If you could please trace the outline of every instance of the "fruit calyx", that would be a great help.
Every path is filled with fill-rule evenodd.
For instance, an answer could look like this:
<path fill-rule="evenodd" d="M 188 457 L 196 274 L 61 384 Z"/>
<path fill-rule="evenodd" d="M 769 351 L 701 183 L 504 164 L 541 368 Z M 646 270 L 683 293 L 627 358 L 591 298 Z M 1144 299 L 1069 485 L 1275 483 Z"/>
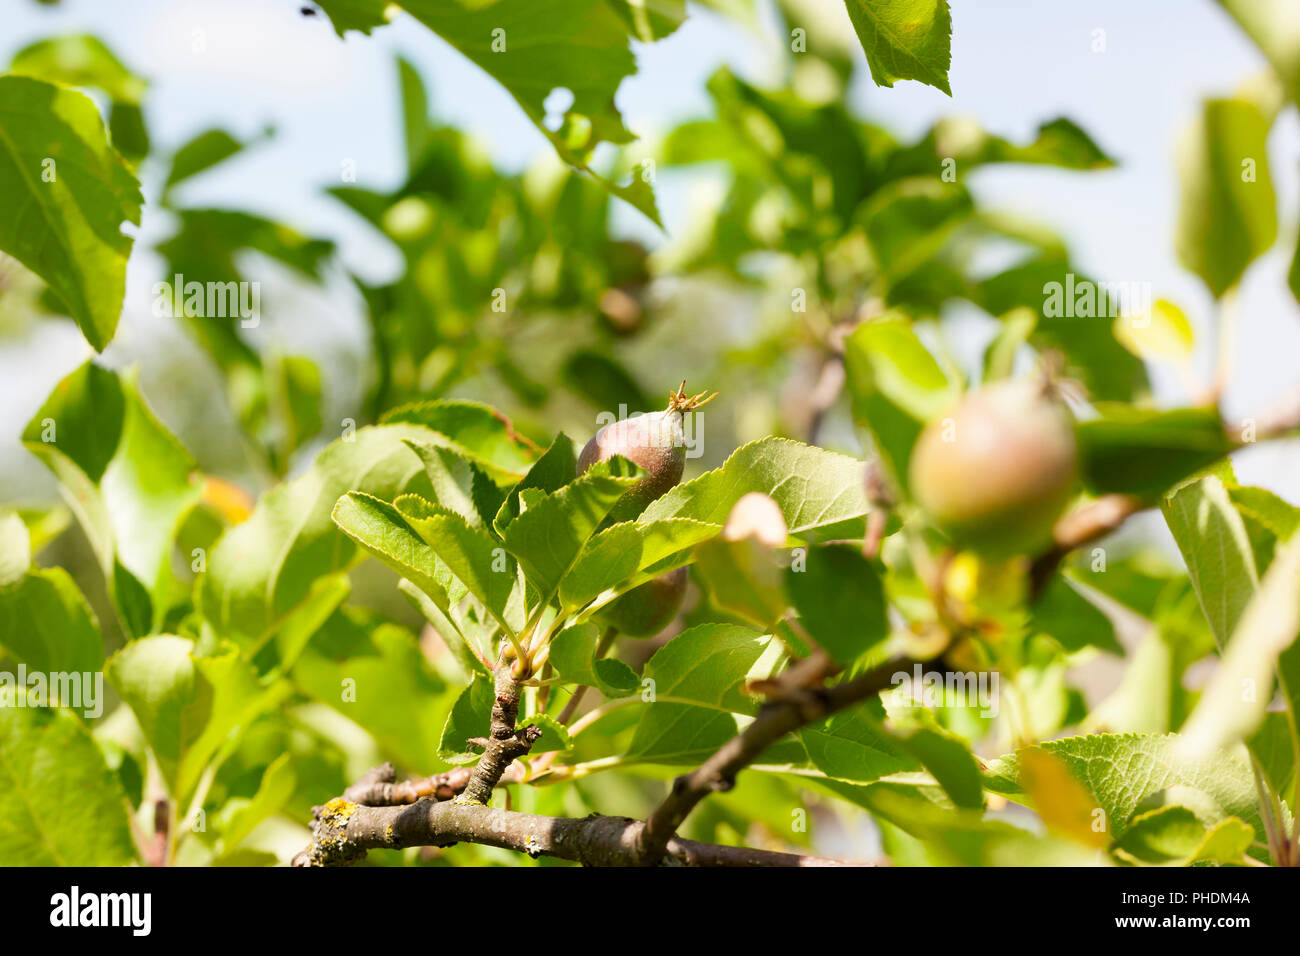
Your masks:
<path fill-rule="evenodd" d="M 717 397 L 717 392 L 709 393 L 705 391 L 689 397 L 685 391 L 686 380 L 683 380 L 675 392 L 670 393 L 667 411 L 683 414 L 697 410 Z"/>

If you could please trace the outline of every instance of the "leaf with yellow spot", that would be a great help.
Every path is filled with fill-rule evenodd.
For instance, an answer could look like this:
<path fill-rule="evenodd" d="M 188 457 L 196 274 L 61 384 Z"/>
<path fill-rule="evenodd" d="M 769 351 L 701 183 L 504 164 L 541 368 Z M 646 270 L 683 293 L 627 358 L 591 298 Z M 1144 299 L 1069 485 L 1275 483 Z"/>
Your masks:
<path fill-rule="evenodd" d="M 1108 843 L 1105 816 L 1097 801 L 1079 781 L 1075 779 L 1064 762 L 1055 756 L 1038 748 L 1023 748 L 1018 754 L 1020 773 L 1019 782 L 1048 829 L 1082 844 L 1102 848 Z M 1097 829 L 1097 821 L 1101 821 L 1101 828 Z"/>
<path fill-rule="evenodd" d="M 1147 310 L 1138 314 L 1117 316 L 1114 325 L 1115 336 L 1130 352 L 1145 360 L 1162 360 L 1181 365 L 1190 360 L 1195 344 L 1195 336 L 1188 318 L 1180 307 L 1166 299 L 1159 299 Z"/>

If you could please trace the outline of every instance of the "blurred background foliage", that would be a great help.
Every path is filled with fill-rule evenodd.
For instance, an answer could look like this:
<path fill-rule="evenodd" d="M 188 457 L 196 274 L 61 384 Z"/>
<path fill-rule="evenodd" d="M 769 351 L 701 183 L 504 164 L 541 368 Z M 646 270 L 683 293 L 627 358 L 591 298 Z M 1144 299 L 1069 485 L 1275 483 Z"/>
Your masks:
<path fill-rule="evenodd" d="M 719 391 L 693 473 L 719 465 L 736 446 L 763 435 L 786 436 L 859 456 L 872 447 L 889 454 L 890 433 L 966 386 L 1023 372 L 1051 351 L 1088 401 L 1154 409 L 1148 360 L 1194 378 L 1193 356 L 1206 351 L 1177 305 L 1161 302 L 1140 335 L 1118 321 L 1044 315 L 1046 286 L 1089 278 L 1053 227 L 990 207 L 965 185 L 970 171 L 1002 164 L 1049 165 L 1083 178 L 1116 162 L 1093 135 L 1065 116 L 1046 119 L 1029 139 L 1011 140 L 966 118 L 942 119 L 918 136 L 902 136 L 848 107 L 847 87 L 866 66 L 856 45 L 804 15 L 804 3 L 783 0 L 763 8 L 783 36 L 808 25 L 766 85 L 721 66 L 707 81 L 708 112 L 646 140 L 594 155 L 569 149 L 571 114 L 548 134 L 557 148 L 516 172 L 502 170 L 473 136 L 437 119 L 417 65 L 400 57 L 392 66 L 406 167 L 400 184 L 384 187 L 344 170 L 323 193 L 395 254 L 401 267 L 386 280 L 353 272 L 330 237 L 310 235 L 261 211 L 190 204 L 185 186 L 273 141 L 274 128 L 244 137 L 213 127 L 166 151 L 149 135 L 149 65 L 124 63 L 97 37 L 70 32 L 33 43 L 12 56 L 9 71 L 91 91 L 104 112 L 113 145 L 141 176 L 147 207 L 168 224 L 148 250 L 158 282 L 259 283 L 261 324 L 182 310 L 160 348 L 148 330 L 118 339 L 104 357 L 115 368 L 140 364 L 139 391 L 194 461 L 177 466 L 203 475 L 197 507 L 186 511 L 164 576 L 177 581 L 166 599 L 134 569 L 107 567 L 65 509 L 40 493 L 15 501 L 43 565 L 68 569 L 102 626 L 108 653 L 158 628 L 212 640 L 189 594 L 190 556 L 246 517 L 258 495 L 305 470 L 324 445 L 415 400 L 470 397 L 508 411 L 519 434 L 545 448 L 559 430 L 583 439 L 601 413 L 658 409 L 679 380 Z M 370 561 L 353 570 L 294 659 L 279 660 L 292 684 L 278 707 L 269 699 L 228 748 L 199 803 L 217 823 L 180 843 L 178 862 L 269 862 L 301 847 L 309 812 L 383 758 L 421 775 L 441 768 L 436 728 L 466 682 L 463 667 L 397 591 L 395 574 Z M 1018 620 L 998 662 L 1012 678 L 1023 739 L 1050 737 L 1068 728 L 1163 732 L 1179 728 L 1193 707 L 1182 678 L 1215 647 L 1190 579 L 1165 550 L 1136 545 L 1114 558 L 1105 578 L 1087 574 L 1087 556 L 1066 572 L 1103 596 L 1063 586 L 1032 611 L 1041 627 Z M 1218 299 L 1230 296 L 1248 265 L 1278 238 L 1273 190 L 1223 197 L 1213 146 L 1227 136 L 1256 136 L 1265 180 L 1269 124 L 1297 101 L 1293 57 L 1237 10 L 1275 65 L 1274 76 L 1234 97 L 1208 102 L 1186 150 L 1179 256 Z M 810 831 L 843 854 L 921 862 L 948 858 L 884 821 L 879 842 L 806 785 L 880 811 L 879 798 L 842 781 L 809 784 L 781 774 L 743 774 L 736 790 L 709 800 L 690 824 L 692 837 L 758 845 L 811 845 Z M 520 809 L 573 816 L 595 811 L 642 815 L 653 803 L 639 776 L 666 779 L 674 771 L 649 764 L 519 793 Z M 662 174 L 720 178 L 720 201 L 694 210 L 689 227 L 671 234 L 616 229 L 612 208 L 626 201 L 653 215 L 644 197 Z M 0 255 L 0 330 L 17 341 L 35 323 L 68 321 L 58 295 L 11 259 Z M 138 815 L 151 785 L 139 731 L 126 708 L 116 708 L 93 732 Z M 623 752 L 639 718 L 632 707 L 605 719 L 579 740 L 574 763 Z M 686 623 L 753 619 L 718 598 L 726 584 L 700 568 Z M 337 705 L 339 679 L 361 668 L 384 688 L 382 709 L 360 715 Z M 491 848 L 373 854 L 371 862 L 530 862 Z M 976 308 L 991 324 L 976 361 L 952 342 L 952 310 Z M 940 706 L 943 725 L 979 742 L 991 728 L 969 709 Z M 971 614 L 1005 622 L 1027 610 L 1002 606 L 992 588 L 972 587 Z M 888 587 L 895 603 L 923 602 L 922 586 L 904 558 Z M 355 300 L 360 320 L 345 328 L 312 312 L 319 301 Z M 714 12 L 746 23 L 757 15 L 747 0 L 716 0 Z M 675 28 L 684 4 L 669 4 L 646 29 L 651 39 Z M 1070 669 L 1100 658 L 1103 678 L 1084 693 Z M 956 649 L 953 665 L 987 666 L 974 643 Z M 791 813 L 809 806 L 818 824 L 792 833 Z M 1016 742 L 1003 732 L 976 748 L 991 756 Z M 131 580 L 154 592 L 141 623 Z M 1251 528 L 1262 551 L 1272 549 L 1267 518 Z M 622 649 L 639 666 L 654 643 Z M 1300 265 L 1289 279 L 1300 296 Z"/>

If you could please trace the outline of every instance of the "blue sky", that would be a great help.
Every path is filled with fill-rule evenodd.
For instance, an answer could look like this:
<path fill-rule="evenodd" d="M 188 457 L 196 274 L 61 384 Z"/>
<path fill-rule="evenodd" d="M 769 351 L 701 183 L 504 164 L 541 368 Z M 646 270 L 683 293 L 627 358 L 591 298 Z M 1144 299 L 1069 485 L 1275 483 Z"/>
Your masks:
<path fill-rule="evenodd" d="M 407 16 L 367 37 L 339 40 L 324 17 L 302 18 L 297 0 L 65 0 L 53 9 L 22 0 L 6 0 L 0 63 L 32 40 L 67 31 L 92 31 L 153 83 L 146 110 L 156 143 L 167 149 L 214 125 L 248 136 L 270 123 L 278 129 L 274 141 L 189 185 L 186 201 L 250 209 L 337 239 L 350 266 L 376 278 L 396 266 L 390 251 L 320 190 L 338 180 L 341 161 L 354 160 L 361 184 L 381 187 L 397 183 L 403 167 L 392 55 L 398 50 L 416 63 L 431 88 L 435 112 L 442 120 L 474 131 L 498 163 L 520 169 L 550 147 L 502 89 Z M 1023 166 L 974 172 L 970 183 L 987 203 L 1047 222 L 1067 237 L 1082 267 L 1102 279 L 1151 282 L 1156 295 L 1175 299 L 1202 330 L 1213 305 L 1199 282 L 1179 267 L 1172 248 L 1177 199 L 1175 139 L 1205 96 L 1228 95 L 1264 68 L 1261 56 L 1211 0 L 1054 2 L 1038 0 L 953 0 L 952 98 L 914 82 L 878 90 L 862 70 L 850 94 L 858 111 L 905 136 L 918 135 L 938 117 L 960 114 L 1012 139 L 1027 139 L 1040 122 L 1065 114 L 1083 126 L 1121 163 L 1116 170 L 1080 175 Z M 1281 199 L 1283 239 L 1248 272 L 1241 296 L 1241 344 L 1225 407 L 1228 418 L 1248 414 L 1300 379 L 1300 311 L 1283 286 L 1300 206 L 1300 123 L 1293 108 L 1276 124 L 1270 142 L 1273 177 Z M 679 120 L 707 112 L 704 81 L 722 62 L 759 83 L 771 78 L 779 38 L 769 16 L 751 30 L 694 8 L 686 24 L 669 40 L 638 48 L 639 73 L 623 85 L 617 101 L 631 130 L 650 137 Z M 0 500 L 10 496 L 29 467 L 18 465 L 12 441 L 49 386 L 88 354 L 75 329 L 48 325 L 21 341 L 0 342 Z M 1255 452 L 1238 463 L 1243 476 L 1300 498 L 1298 457 Z M 661 178 L 660 199 L 669 232 L 683 228 L 693 200 L 690 177 Z M 131 267 L 125 330 L 129 342 L 135 311 L 146 309 L 156 264 L 143 257 Z M 810 4 L 852 39 L 840 0 L 810 0 Z M 618 212 L 619 228 L 654 238 L 649 225 L 630 209 Z M 1175 378 L 1161 376 L 1162 398 L 1180 402 Z M 144 237 L 157 236 L 168 224 L 146 215 Z M 1093 51 L 1098 30 L 1104 31 L 1105 52 Z"/>

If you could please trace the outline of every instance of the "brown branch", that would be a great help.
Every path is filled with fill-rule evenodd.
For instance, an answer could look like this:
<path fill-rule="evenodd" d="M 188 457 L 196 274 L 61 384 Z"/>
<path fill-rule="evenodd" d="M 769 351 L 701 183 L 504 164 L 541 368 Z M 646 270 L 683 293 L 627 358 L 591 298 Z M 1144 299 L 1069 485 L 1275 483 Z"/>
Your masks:
<path fill-rule="evenodd" d="M 163 867 L 169 865 L 168 857 L 171 813 L 169 801 L 165 798 L 159 798 L 154 801 L 153 816 L 154 829 L 149 838 L 149 843 L 145 856 L 146 865 L 153 867 Z"/>
<path fill-rule="evenodd" d="M 894 674 L 910 666 L 912 661 L 894 660 L 847 681 L 828 687 L 809 688 L 804 692 L 763 706 L 755 720 L 742 732 L 727 742 L 699 768 L 674 780 L 668 795 L 637 833 L 636 857 L 642 865 L 654 865 L 662 859 L 679 828 L 694 807 L 712 792 L 731 790 L 738 772 L 753 762 L 777 740 L 798 728 L 858 702 L 890 686 Z"/>
<path fill-rule="evenodd" d="M 1300 431 L 1300 386 L 1283 396 L 1258 415 L 1256 422 L 1256 440 L 1264 440 L 1284 437 Z"/>
<path fill-rule="evenodd" d="M 535 858 L 544 855 L 592 866 L 627 866 L 640 864 L 639 839 L 645 823 L 627 818 L 594 815 L 581 819 L 546 817 L 477 805 L 424 799 L 405 807 L 366 807 L 338 798 L 317 809 L 312 844 L 294 858 L 293 866 L 329 866 L 358 862 L 370 848 L 398 849 L 414 846 L 448 846 L 462 841 L 523 852 Z M 853 865 L 838 861 L 795 854 L 709 844 L 673 838 L 668 841 L 663 854 L 669 864 L 687 866 L 803 867 Z"/>
<path fill-rule="evenodd" d="M 1129 518 L 1152 505 L 1138 496 L 1119 494 L 1107 494 L 1060 518 L 1053 528 L 1053 546 L 1034 560 L 1030 570 L 1030 593 L 1035 597 L 1042 593 L 1059 565 L 1070 552 L 1094 542 L 1117 530 Z"/>
<path fill-rule="evenodd" d="M 509 661 L 498 663 L 495 684 L 495 697 L 492 710 L 489 736 L 485 742 L 485 752 L 473 769 L 462 793 L 454 799 L 459 803 L 486 805 L 494 789 L 501 780 L 507 769 L 515 759 L 526 755 L 543 732 L 540 726 L 532 725 L 517 729 L 515 725 L 521 696 L 521 685 L 514 676 Z"/>
<path fill-rule="evenodd" d="M 1126 494 L 1108 494 L 1062 517 L 1053 529 L 1054 546 L 1034 560 L 1030 573 L 1031 596 L 1040 595 L 1066 555 L 1115 531 L 1132 515 L 1155 505 L 1153 501 Z M 1254 418 L 1255 432 L 1254 441 L 1285 438 L 1300 432 L 1300 387 L 1283 396 Z M 1253 443 L 1244 441 L 1230 429 L 1225 428 L 1225 434 L 1236 450 Z"/>
<path fill-rule="evenodd" d="M 448 771 L 415 780 L 395 782 L 395 769 L 391 763 L 386 763 L 369 771 L 343 792 L 343 800 L 366 806 L 390 806 L 411 804 L 428 796 L 437 800 L 450 800 L 463 792 L 473 773 L 473 767 L 458 767 Z M 511 764 L 498 782 L 498 785 L 518 783 L 522 780 L 521 764 Z"/>
<path fill-rule="evenodd" d="M 891 511 L 896 503 L 895 497 L 878 459 L 868 459 L 864 471 L 864 483 L 870 508 L 867 516 L 863 547 L 863 555 L 869 559 L 875 559 L 878 555 Z"/>

